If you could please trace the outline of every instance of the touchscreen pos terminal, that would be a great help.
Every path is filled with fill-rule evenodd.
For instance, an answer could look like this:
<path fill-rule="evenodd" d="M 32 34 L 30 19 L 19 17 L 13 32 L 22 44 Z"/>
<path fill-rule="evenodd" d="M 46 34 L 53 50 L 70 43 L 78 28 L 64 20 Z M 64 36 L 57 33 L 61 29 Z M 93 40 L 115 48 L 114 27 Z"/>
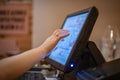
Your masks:
<path fill-rule="evenodd" d="M 69 72 L 75 69 L 77 64 L 77 60 L 78 60 L 82 53 L 82 51 L 85 47 L 87 43 L 91 33 L 96 20 L 98 15 L 98 9 L 97 11 L 96 7 L 91 7 L 80 11 L 78 11 L 74 13 L 67 15 L 63 24 L 61 28 L 62 29 L 68 30 L 70 31 L 70 35 L 65 38 L 61 39 L 58 43 L 50 53 L 50 54 L 46 59 L 46 61 L 52 65 L 56 68 L 64 72 Z"/>

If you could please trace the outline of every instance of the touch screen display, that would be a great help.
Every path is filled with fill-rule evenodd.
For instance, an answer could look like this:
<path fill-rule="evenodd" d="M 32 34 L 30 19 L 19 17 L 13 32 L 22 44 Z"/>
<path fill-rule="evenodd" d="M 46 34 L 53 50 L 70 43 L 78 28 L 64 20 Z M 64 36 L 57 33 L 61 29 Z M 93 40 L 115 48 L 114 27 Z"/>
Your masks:
<path fill-rule="evenodd" d="M 74 47 L 74 43 L 75 44 L 78 37 L 80 33 L 84 23 L 88 15 L 88 12 L 86 12 L 84 13 L 68 17 L 66 19 L 62 28 L 62 29 L 69 30 L 70 31 L 70 35 L 65 38 L 61 39 L 58 43 L 50 53 L 49 58 L 63 65 L 65 65 L 67 61 L 67 59 L 68 59 L 73 47 Z"/>

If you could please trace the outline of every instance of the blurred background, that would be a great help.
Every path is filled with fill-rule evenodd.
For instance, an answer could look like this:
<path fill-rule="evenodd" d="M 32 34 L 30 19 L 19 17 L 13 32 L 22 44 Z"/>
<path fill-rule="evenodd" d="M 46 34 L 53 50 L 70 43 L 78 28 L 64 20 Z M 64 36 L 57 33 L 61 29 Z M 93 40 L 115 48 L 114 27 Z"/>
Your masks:
<path fill-rule="evenodd" d="M 99 11 L 99 15 L 97 20 L 94 26 L 94 28 L 90 37 L 90 40 L 95 42 L 97 46 L 101 51 L 101 53 L 104 46 L 103 45 L 103 41 L 102 41 L 108 26 L 110 25 L 112 28 L 117 27 L 118 32 L 117 30 L 118 37 L 119 39 L 120 23 L 120 0 L 0 0 L 0 11 L 1 9 L 0 20 L 0 51 L 2 55 L 7 53 L 8 54 L 18 54 L 27 50 L 40 46 L 42 43 L 55 29 L 60 28 L 63 23 L 66 16 L 66 15 L 83 9 L 88 8 L 92 6 L 96 6 L 97 7 Z M 23 14 L 21 13 L 20 15 L 19 13 L 15 16 L 11 15 L 13 14 L 8 14 L 7 17 L 9 19 L 11 19 L 13 16 L 16 20 L 16 18 L 19 20 L 24 20 L 20 22 L 3 22 L 2 19 L 7 16 L 5 15 L 2 14 L 2 10 L 8 10 L 12 12 L 12 11 L 19 10 L 23 12 Z M 18 27 L 14 27 L 9 28 L 5 26 L 9 25 L 13 25 Z M 117 55 L 119 58 L 120 51 L 117 51 Z M 118 39 L 117 46 L 119 46 L 120 45 L 119 41 Z M 18 26 L 17 25 L 23 26 L 23 28 L 21 28 Z M 117 50 L 119 50 L 119 47 L 117 47 Z M 10 7 L 5 7 L 7 6 L 12 6 Z M 103 51 L 103 53 L 105 52 L 107 51 Z M 25 6 L 24 7 L 24 8 L 21 7 Z M 22 17 L 24 18 L 19 18 Z M 108 35 L 109 37 L 109 32 Z M 3 25 L 4 23 L 4 27 Z"/>

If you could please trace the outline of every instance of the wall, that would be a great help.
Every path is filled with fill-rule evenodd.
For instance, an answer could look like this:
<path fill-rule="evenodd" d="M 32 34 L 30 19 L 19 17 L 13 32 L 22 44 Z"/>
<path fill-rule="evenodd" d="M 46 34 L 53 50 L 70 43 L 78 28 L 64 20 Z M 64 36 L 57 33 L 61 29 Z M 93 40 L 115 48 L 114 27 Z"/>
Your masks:
<path fill-rule="evenodd" d="M 32 13 L 31 15 L 32 12 L 32 8 L 31 10 L 32 6 L 32 1 L 31 0 L 27 1 L 21 0 L 20 1 L 18 0 L 14 1 L 16 0 L 10 0 L 4 1 L 6 0 L 1 0 L 0 3 L 0 8 L 2 5 L 7 6 L 7 4 L 12 4 L 10 5 L 14 4 L 13 5 L 15 4 L 19 6 L 20 5 L 24 5 L 24 4 L 28 6 L 29 8 L 28 15 L 30 15 L 28 18 L 29 18 L 28 27 L 28 33 L 26 34 L 18 34 L 20 35 L 16 34 L 0 34 L 0 42 L 4 41 L 4 42 L 6 45 L 5 44 L 4 47 L 5 50 L 3 50 L 5 51 L 1 50 L 1 47 L 3 47 L 3 46 L 1 46 L 0 47 L 0 55 L 2 52 L 3 51 L 3 53 L 8 53 L 9 49 L 8 51 L 7 47 L 10 47 L 10 51 L 11 49 L 13 52 L 13 48 L 12 47 L 15 47 L 15 46 L 13 46 L 15 44 L 16 46 L 17 48 L 19 48 L 21 52 L 31 49 L 31 44 L 32 46 L 31 41 L 32 43 L 31 39 L 32 33 L 31 26 L 32 28 L 32 21 L 31 23 L 32 19 L 31 21 L 32 17 Z M 7 42 L 11 42 L 8 44 L 7 43 Z M 14 43 L 14 44 L 13 44 L 10 43 Z M 11 44 L 10 46 L 9 44 L 10 44 Z"/>
<path fill-rule="evenodd" d="M 100 46 L 100 42 L 101 36 L 102 36 L 104 31 L 105 31 L 105 27 L 109 26 L 107 25 L 118 26 L 119 28 L 120 24 L 120 5 L 120 0 L 33 0 L 34 4 L 33 2 L 33 37 L 32 46 L 35 47 L 39 46 L 56 28 L 60 28 L 63 22 L 66 15 L 73 12 L 87 8 L 91 6 L 96 6 L 98 8 L 99 12 L 99 16 L 95 25 L 92 33 L 90 37 L 90 40 L 94 41 L 98 46 L 98 47 Z"/>

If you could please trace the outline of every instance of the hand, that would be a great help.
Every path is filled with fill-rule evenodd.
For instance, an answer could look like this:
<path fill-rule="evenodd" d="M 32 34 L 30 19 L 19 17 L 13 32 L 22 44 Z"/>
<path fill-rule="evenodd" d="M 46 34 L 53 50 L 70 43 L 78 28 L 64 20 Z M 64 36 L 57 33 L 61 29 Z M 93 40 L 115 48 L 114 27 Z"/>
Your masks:
<path fill-rule="evenodd" d="M 66 30 L 59 29 L 55 30 L 51 36 L 47 38 L 43 44 L 40 46 L 44 49 L 45 53 L 49 53 L 51 49 L 53 49 L 60 39 L 61 39 L 69 35 L 69 31 L 67 30 Z"/>

